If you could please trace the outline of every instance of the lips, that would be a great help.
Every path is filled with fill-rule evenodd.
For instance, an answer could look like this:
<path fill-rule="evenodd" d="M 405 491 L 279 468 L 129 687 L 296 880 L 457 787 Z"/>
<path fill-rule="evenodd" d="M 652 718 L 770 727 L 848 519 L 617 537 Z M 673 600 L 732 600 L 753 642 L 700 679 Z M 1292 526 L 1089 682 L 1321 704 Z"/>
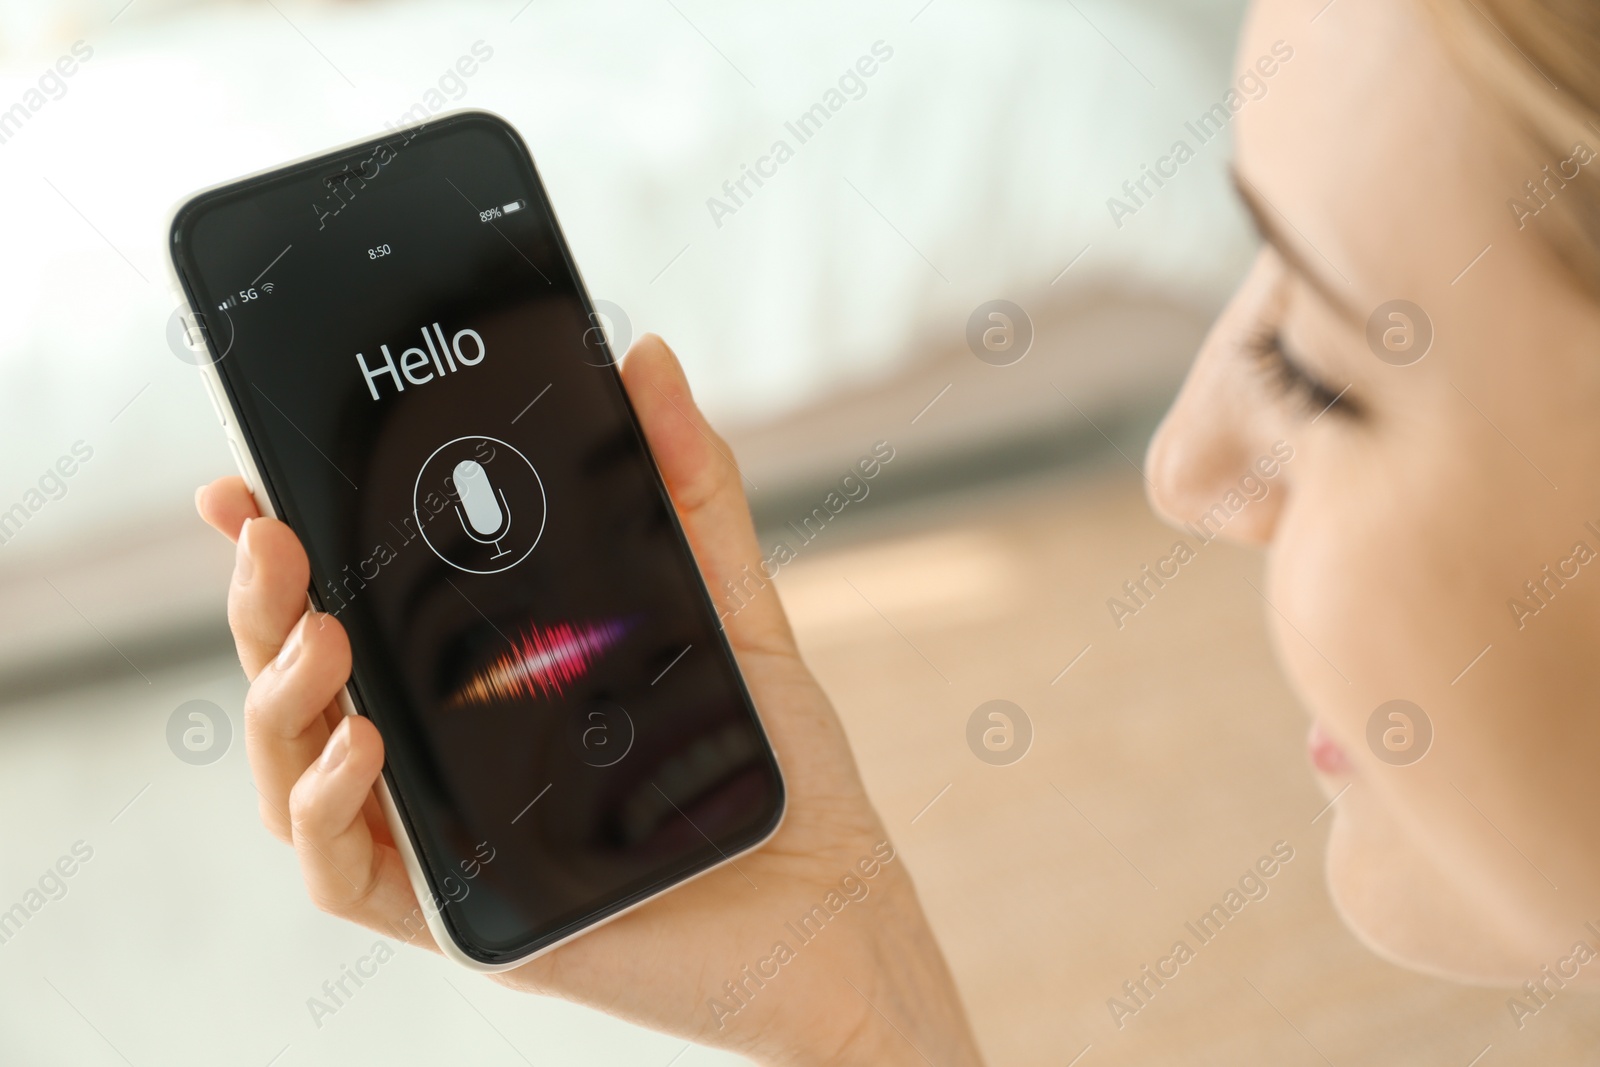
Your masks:
<path fill-rule="evenodd" d="M 700 734 L 684 747 L 670 754 L 655 767 L 652 775 L 632 788 L 620 802 L 619 825 L 623 841 L 634 846 L 652 835 L 678 811 L 711 803 L 736 774 L 754 764 L 758 751 L 754 735 L 743 723 L 731 722 L 717 729 Z M 717 825 L 738 821 L 736 810 L 716 820 Z"/>
<path fill-rule="evenodd" d="M 1320 773 L 1331 776 L 1347 775 L 1351 769 L 1348 757 L 1343 749 L 1329 737 L 1319 721 L 1314 721 L 1307 741 L 1309 755 L 1312 763 Z"/>

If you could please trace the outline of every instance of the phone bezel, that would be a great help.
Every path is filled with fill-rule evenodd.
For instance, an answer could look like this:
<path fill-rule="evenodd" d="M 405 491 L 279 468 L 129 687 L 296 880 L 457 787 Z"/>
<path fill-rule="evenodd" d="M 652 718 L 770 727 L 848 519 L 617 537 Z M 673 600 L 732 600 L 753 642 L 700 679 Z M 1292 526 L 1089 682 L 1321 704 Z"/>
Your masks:
<path fill-rule="evenodd" d="M 411 828 L 411 818 L 386 766 L 376 785 L 378 798 L 430 932 L 444 954 L 460 965 L 488 974 L 513 969 L 639 907 L 659 895 L 708 874 L 763 846 L 778 832 L 787 813 L 788 789 L 781 763 L 723 627 L 715 626 L 718 644 L 734 671 L 735 682 L 762 740 L 776 783 L 775 808 L 769 824 L 755 839 L 726 853 L 713 842 L 721 856 L 689 872 L 661 880 L 592 912 L 517 952 L 487 950 L 465 943 L 445 914 L 448 904 L 434 888 L 433 873 L 423 861 Z M 592 322 L 595 309 L 531 152 L 519 133 L 504 117 L 480 108 L 450 110 L 411 126 L 398 128 L 382 136 L 363 138 L 199 190 L 176 204 L 169 214 L 167 269 L 174 296 L 202 323 L 207 319 L 192 289 L 180 235 L 192 214 L 217 200 L 242 194 L 284 177 L 322 168 L 403 137 L 408 142 L 465 122 L 488 122 L 510 141 L 523 156 L 552 225 L 554 240 Z M 262 514 L 278 519 L 277 493 L 267 480 L 229 385 L 216 366 L 220 359 L 208 331 L 203 331 L 208 357 L 197 364 L 241 472 Z M 646 458 L 681 550 L 694 568 L 703 608 L 715 620 L 716 608 L 618 371 L 620 360 L 601 336 L 631 430 Z M 338 704 L 345 715 L 362 714 L 350 683 L 340 690 Z M 314 585 L 307 598 L 310 607 L 321 610 Z"/>

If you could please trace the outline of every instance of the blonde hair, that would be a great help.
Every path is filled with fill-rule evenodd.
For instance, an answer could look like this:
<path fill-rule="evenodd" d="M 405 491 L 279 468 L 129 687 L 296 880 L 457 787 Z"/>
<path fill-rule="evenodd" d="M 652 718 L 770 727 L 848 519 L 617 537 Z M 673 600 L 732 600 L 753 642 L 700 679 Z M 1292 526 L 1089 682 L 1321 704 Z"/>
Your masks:
<path fill-rule="evenodd" d="M 1529 141 L 1528 147 L 1550 165 L 1569 159 L 1580 144 L 1593 154 L 1600 154 L 1600 4 L 1592 0 L 1425 0 L 1471 83 L 1484 88 Z M 1567 178 L 1549 206 L 1554 209 L 1556 225 L 1538 228 L 1558 256 L 1595 298 L 1600 298 L 1600 178 L 1583 167 L 1576 178 Z"/>

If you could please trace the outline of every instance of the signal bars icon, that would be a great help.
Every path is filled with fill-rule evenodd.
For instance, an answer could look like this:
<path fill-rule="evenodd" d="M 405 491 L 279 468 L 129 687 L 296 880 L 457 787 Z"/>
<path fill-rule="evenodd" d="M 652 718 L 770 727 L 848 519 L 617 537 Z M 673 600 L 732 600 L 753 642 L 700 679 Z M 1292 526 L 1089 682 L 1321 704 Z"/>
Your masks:
<path fill-rule="evenodd" d="M 219 311 L 226 311 L 231 308 L 238 306 L 241 298 L 237 295 L 231 295 L 217 305 Z M 273 282 L 266 282 L 259 287 L 264 294 L 271 294 L 275 287 Z M 245 295 L 250 299 L 255 299 L 257 295 L 255 288 L 247 290 L 241 290 L 241 294 Z"/>

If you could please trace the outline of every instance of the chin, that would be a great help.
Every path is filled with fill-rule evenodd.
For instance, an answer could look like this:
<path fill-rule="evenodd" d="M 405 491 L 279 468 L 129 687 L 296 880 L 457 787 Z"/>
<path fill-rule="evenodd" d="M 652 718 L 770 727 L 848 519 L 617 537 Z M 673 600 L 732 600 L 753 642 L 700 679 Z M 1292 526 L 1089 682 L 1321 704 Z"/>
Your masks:
<path fill-rule="evenodd" d="M 1326 881 L 1336 912 L 1347 927 L 1368 950 L 1397 966 L 1462 984 L 1516 988 L 1541 966 L 1534 953 L 1516 950 L 1493 919 L 1491 910 L 1459 891 L 1459 878 L 1446 877 L 1416 847 L 1401 838 L 1391 818 L 1376 812 L 1358 809 L 1337 812 L 1326 854 Z"/>

